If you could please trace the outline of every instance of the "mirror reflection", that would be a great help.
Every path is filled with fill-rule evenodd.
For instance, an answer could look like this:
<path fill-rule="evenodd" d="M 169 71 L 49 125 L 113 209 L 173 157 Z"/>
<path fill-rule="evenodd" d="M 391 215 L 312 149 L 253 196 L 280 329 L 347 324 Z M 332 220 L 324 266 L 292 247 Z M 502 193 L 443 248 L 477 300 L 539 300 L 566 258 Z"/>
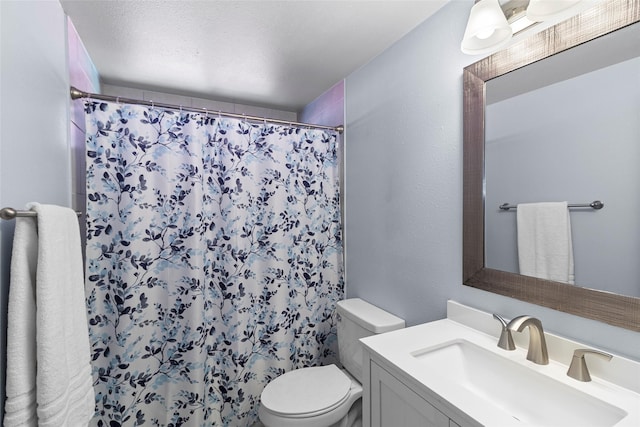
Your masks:
<path fill-rule="evenodd" d="M 518 257 L 517 209 L 501 210 L 498 205 L 526 203 L 566 201 L 573 204 L 588 204 L 596 200 L 603 200 L 604 209 L 574 208 L 569 209 L 569 226 L 576 285 L 636 297 L 640 295 L 640 170 L 637 166 L 640 154 L 640 24 L 635 24 L 610 34 L 487 82 L 486 87 L 487 102 L 485 120 L 485 263 L 488 268 L 514 273 L 521 273 Z M 556 229 L 550 235 L 560 235 Z"/>
<path fill-rule="evenodd" d="M 463 219 L 463 281 L 465 285 L 561 311 L 640 332 L 640 298 L 611 291 L 590 288 L 580 283 L 579 278 L 574 286 L 555 280 L 543 279 L 487 267 L 485 236 L 492 233 L 491 229 L 485 231 L 485 215 L 491 208 L 484 198 L 488 185 L 485 180 L 485 95 L 487 82 L 535 63 L 544 63 L 554 60 L 568 50 L 582 45 L 591 46 L 593 41 L 607 34 L 618 31 L 640 22 L 640 11 L 637 7 L 640 0 L 606 0 L 579 15 L 536 34 L 509 48 L 468 66 L 463 70 L 464 86 L 464 157 L 463 196 L 464 200 Z M 553 162 L 557 153 L 551 152 L 548 157 L 551 161 L 550 166 L 546 163 L 539 169 L 550 170 L 565 170 L 566 164 Z M 605 212 L 612 208 L 613 202 L 605 200 L 607 196 L 600 196 L 606 207 L 600 212 L 590 214 L 595 215 Z M 542 109 L 550 108 L 547 103 L 532 112 L 531 120 L 535 122 Z M 543 174 L 531 178 L 530 185 L 545 178 Z M 610 115 L 609 110 L 598 105 L 600 113 L 604 116 Z M 518 200 L 508 201 L 512 204 L 526 202 L 518 192 Z M 608 144 L 612 136 L 607 133 L 601 144 Z M 592 194 L 590 190 L 586 201 L 594 200 Z M 576 149 L 573 156 L 578 158 L 581 152 Z M 524 164 L 533 163 L 532 159 L 527 158 Z M 635 38 L 630 44 L 640 45 Z M 584 120 L 580 123 L 572 127 L 584 126 Z M 612 283 L 612 279 L 608 277 L 605 284 Z M 505 181 L 514 178 L 503 175 Z M 501 196 L 498 205 L 505 202 Z M 576 257 L 576 264 L 583 262 Z M 571 96 L 583 96 L 574 92 Z M 582 89 L 590 92 L 595 88 Z M 543 128 L 549 124 L 531 129 Z M 535 144 L 542 144 L 538 138 Z M 551 148 L 558 149 L 558 143 Z M 571 115 L 563 110 L 563 115 Z M 574 273 L 581 274 L 577 268 Z M 603 248 L 602 252 L 612 249 Z M 602 269 L 607 267 L 599 264 Z"/>

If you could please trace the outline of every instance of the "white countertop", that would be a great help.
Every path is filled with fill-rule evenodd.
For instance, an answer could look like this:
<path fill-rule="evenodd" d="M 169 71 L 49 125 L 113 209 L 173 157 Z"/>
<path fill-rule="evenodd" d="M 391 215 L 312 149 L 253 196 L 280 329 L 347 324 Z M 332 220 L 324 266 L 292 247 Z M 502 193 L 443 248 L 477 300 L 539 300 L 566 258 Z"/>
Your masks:
<path fill-rule="evenodd" d="M 522 426 L 523 422 L 513 418 L 509 411 L 494 405 L 492 401 L 479 399 L 477 394 L 447 378 L 446 366 L 442 370 L 426 369 L 423 361 L 413 355 L 432 347 L 436 347 L 453 340 L 463 340 L 476 345 L 505 359 L 529 369 L 622 410 L 628 413 L 615 427 L 631 426 L 640 427 L 640 396 L 638 392 L 598 377 L 592 374 L 592 382 L 581 382 L 566 376 L 568 365 L 551 358 L 549 365 L 538 365 L 526 360 L 526 348 L 519 344 L 515 351 L 506 351 L 497 347 L 497 338 L 493 336 L 450 319 L 444 319 L 362 339 L 361 341 L 372 355 L 403 375 L 412 379 L 411 383 L 413 387 L 422 385 L 424 391 L 430 394 L 434 393 L 480 423 L 487 426 Z M 626 370 L 626 379 L 635 385 L 634 375 L 640 380 L 640 364 L 626 359 L 622 364 Z M 470 320 L 468 311 L 464 321 L 477 325 L 482 329 L 496 321 L 486 319 L 490 314 L 481 312 L 482 318 L 473 319 L 473 312 Z M 555 345 L 560 338 L 552 336 L 549 345 Z M 457 305 L 454 311 L 464 309 L 465 306 Z M 567 361 L 571 361 L 572 351 L 566 357 Z M 550 349 L 550 355 L 558 352 Z M 535 408 L 536 402 L 530 402 Z"/>

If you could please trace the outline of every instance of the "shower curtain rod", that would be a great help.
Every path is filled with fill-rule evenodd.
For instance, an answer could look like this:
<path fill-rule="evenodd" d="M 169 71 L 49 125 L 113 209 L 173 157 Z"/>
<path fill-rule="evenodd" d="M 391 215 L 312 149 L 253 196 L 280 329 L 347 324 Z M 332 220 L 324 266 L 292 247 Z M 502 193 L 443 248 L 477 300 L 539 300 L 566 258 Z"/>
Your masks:
<path fill-rule="evenodd" d="M 272 123 L 303 127 L 338 131 L 341 135 L 344 131 L 344 126 L 340 125 L 335 127 L 296 122 L 241 114 L 217 111 L 218 110 L 209 110 L 205 108 L 189 107 L 171 104 L 162 103 L 158 103 L 151 101 L 139 100 L 100 94 L 84 92 L 72 86 L 70 88 L 71 97 L 73 100 L 85 98 L 108 101 L 123 102 L 123 103 L 144 105 L 154 107 L 177 110 L 183 110 L 204 113 L 213 113 L 221 116 L 244 119 L 254 121 L 266 121 Z"/>

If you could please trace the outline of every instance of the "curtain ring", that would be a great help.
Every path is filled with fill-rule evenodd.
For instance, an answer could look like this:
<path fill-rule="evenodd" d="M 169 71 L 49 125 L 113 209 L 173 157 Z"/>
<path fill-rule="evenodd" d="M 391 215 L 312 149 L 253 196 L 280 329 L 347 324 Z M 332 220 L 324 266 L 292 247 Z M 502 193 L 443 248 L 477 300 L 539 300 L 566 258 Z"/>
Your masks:
<path fill-rule="evenodd" d="M 120 98 L 118 95 L 116 98 L 116 103 L 119 104 L 120 104 Z"/>
<path fill-rule="evenodd" d="M 203 108 L 204 110 L 205 115 L 205 119 L 209 118 L 208 117 L 208 112 L 207 108 Z"/>
<path fill-rule="evenodd" d="M 152 110 L 153 109 L 155 108 L 154 103 L 154 101 L 152 100 L 150 100 Z"/>
<path fill-rule="evenodd" d="M 218 109 L 218 119 L 221 119 L 222 118 L 221 113 L 220 109 L 219 111 Z"/>

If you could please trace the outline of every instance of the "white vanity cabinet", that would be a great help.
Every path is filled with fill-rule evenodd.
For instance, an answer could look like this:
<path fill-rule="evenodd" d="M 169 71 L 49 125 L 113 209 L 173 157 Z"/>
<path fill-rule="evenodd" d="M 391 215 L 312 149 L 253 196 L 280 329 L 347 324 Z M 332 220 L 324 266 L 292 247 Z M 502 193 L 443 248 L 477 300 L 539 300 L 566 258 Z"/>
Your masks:
<path fill-rule="evenodd" d="M 372 355 L 365 351 L 363 407 L 363 427 L 456 427 L 479 426 L 480 424 L 470 422 L 461 418 L 460 414 L 452 414 L 452 410 L 429 396 L 424 391 L 416 390 L 409 386 L 394 369 L 387 365 L 383 361 L 372 359 Z"/>
<path fill-rule="evenodd" d="M 449 418 L 389 373 L 374 362 L 371 362 L 371 388 L 370 397 L 371 401 L 370 408 L 371 426 L 379 427 L 386 426 L 408 427 L 419 426 L 449 427 Z"/>

